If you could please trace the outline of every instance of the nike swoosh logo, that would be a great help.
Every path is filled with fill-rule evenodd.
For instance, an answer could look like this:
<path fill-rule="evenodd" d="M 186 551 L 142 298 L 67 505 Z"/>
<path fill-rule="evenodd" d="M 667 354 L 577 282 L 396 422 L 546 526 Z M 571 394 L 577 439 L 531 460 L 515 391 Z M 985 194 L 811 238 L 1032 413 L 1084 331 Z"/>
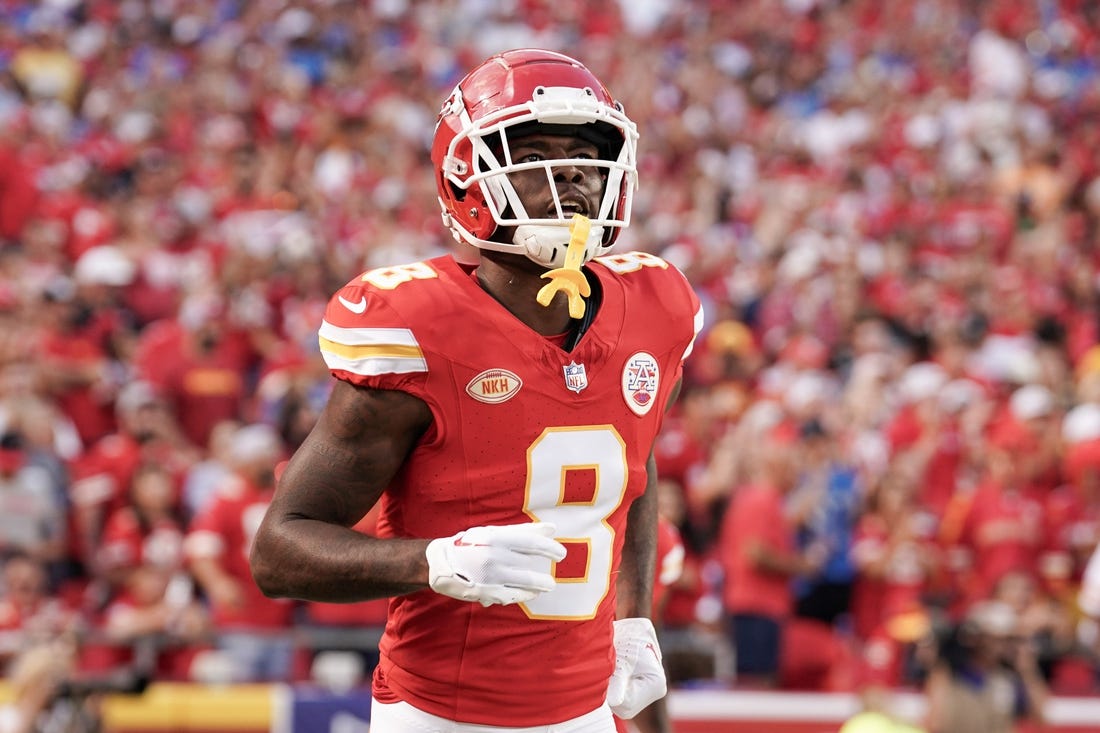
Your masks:
<path fill-rule="evenodd" d="M 361 297 L 357 303 L 354 303 L 338 295 L 339 302 L 350 311 L 356 314 L 361 314 L 365 311 L 366 305 L 366 301 L 365 297 Z"/>

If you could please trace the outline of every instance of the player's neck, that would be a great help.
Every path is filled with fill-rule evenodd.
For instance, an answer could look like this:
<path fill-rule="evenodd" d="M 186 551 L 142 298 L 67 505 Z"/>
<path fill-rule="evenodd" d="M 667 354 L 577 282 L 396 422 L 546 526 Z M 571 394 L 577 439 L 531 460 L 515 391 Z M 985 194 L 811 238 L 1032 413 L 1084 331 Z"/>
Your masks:
<path fill-rule="evenodd" d="M 541 335 L 548 336 L 558 335 L 569 330 L 572 324 L 568 311 L 568 302 L 564 293 L 558 293 L 547 307 L 537 303 L 536 294 L 548 281 L 540 277 L 543 270 L 520 263 L 512 263 L 503 258 L 482 258 L 475 275 L 481 287 L 517 318 Z"/>

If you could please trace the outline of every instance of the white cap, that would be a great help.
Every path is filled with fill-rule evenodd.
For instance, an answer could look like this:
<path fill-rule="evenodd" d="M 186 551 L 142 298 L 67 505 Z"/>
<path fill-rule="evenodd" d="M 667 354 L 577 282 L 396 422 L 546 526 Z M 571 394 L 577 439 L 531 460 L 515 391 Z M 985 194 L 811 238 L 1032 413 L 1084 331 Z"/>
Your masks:
<path fill-rule="evenodd" d="M 983 376 L 996 381 L 1022 385 L 1034 382 L 1040 375 L 1041 369 L 1034 342 L 1030 337 L 990 335 L 983 342 L 982 347 L 974 354 L 975 365 Z"/>
<path fill-rule="evenodd" d="M 349 692 L 362 682 L 365 670 L 362 658 L 357 653 L 346 651 L 325 651 L 317 654 L 311 665 L 311 676 L 316 683 L 331 692 L 339 694 L 345 694 Z"/>
<path fill-rule="evenodd" d="M 1062 439 L 1068 443 L 1078 443 L 1100 438 L 1100 405 L 1093 403 L 1084 403 L 1076 406 L 1067 412 L 1062 422 Z"/>
<path fill-rule="evenodd" d="M 240 667 L 233 655 L 226 651 L 213 649 L 199 651 L 193 659 L 189 668 L 189 675 L 192 680 L 199 683 L 215 686 L 222 686 L 241 681 L 242 675 Z"/>
<path fill-rule="evenodd" d="M 78 284 L 98 284 L 114 286 L 125 286 L 134 281 L 137 269 L 134 263 L 117 248 L 111 245 L 99 245 L 86 250 L 77 261 L 74 270 L 74 278 Z"/>
<path fill-rule="evenodd" d="M 748 428 L 755 433 L 763 433 L 778 425 L 783 420 L 784 414 L 783 410 L 778 403 L 770 400 L 760 400 L 748 407 L 742 415 L 742 419 Z"/>
<path fill-rule="evenodd" d="M 939 397 L 940 406 L 947 412 L 956 412 L 975 403 L 983 397 L 983 388 L 976 382 L 967 378 L 959 378 L 949 382 L 940 390 Z"/>
<path fill-rule="evenodd" d="M 906 402 L 917 402 L 935 396 L 948 382 L 947 372 L 940 366 L 932 362 L 920 362 L 909 366 L 901 376 L 899 388 L 902 399 Z"/>
<path fill-rule="evenodd" d="M 1054 407 L 1054 394 L 1045 386 L 1034 384 L 1030 384 L 1017 389 L 1010 398 L 1010 410 L 1017 419 L 1025 421 L 1049 415 Z"/>
<path fill-rule="evenodd" d="M 800 243 L 787 251 L 780 260 L 777 269 L 778 278 L 785 282 L 796 282 L 812 276 L 816 272 L 821 260 L 821 255 L 817 248 L 808 243 Z"/>
<path fill-rule="evenodd" d="M 264 459 L 276 460 L 282 449 L 282 442 L 275 429 L 264 423 L 255 423 L 241 428 L 235 432 L 231 440 L 230 454 L 236 461 L 249 462 Z"/>
<path fill-rule="evenodd" d="M 976 603 L 967 614 L 967 621 L 971 623 L 981 632 L 994 636 L 1008 636 L 1017 631 L 1017 623 L 1018 619 L 1016 611 L 1005 602 L 989 600 Z"/>
<path fill-rule="evenodd" d="M 801 371 L 794 376 L 783 395 L 783 402 L 789 410 L 797 413 L 807 409 L 829 397 L 832 391 L 832 385 L 828 377 L 818 371 Z"/>
<path fill-rule="evenodd" d="M 121 414 L 131 414 L 140 408 L 149 405 L 156 404 L 159 400 L 156 390 L 150 383 L 138 380 L 128 383 L 120 390 L 115 402 L 116 410 Z"/>
<path fill-rule="evenodd" d="M 301 38 L 309 34 L 316 26 L 315 18 L 309 11 L 301 8 L 291 8 L 284 11 L 277 19 L 275 23 L 275 32 L 278 37 L 284 40 L 291 40 Z"/>

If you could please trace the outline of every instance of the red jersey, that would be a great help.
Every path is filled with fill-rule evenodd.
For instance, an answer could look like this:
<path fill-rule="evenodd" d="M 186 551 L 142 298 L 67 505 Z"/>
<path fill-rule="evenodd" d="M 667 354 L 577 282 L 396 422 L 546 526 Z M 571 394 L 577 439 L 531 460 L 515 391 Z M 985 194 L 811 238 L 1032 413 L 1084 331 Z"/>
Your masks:
<path fill-rule="evenodd" d="M 243 377 L 257 362 L 257 357 L 245 333 L 229 328 L 205 350 L 194 340 L 193 335 L 177 322 L 163 321 L 152 325 L 143 332 L 134 359 L 135 367 L 140 376 L 155 385 L 168 398 L 182 430 L 190 442 L 198 446 L 207 446 L 212 428 L 221 420 L 240 419 L 247 386 Z"/>
<path fill-rule="evenodd" d="M 235 477 L 222 485 L 202 513 L 196 516 L 185 539 L 184 549 L 187 559 L 216 558 L 226 572 L 241 585 L 245 601 L 240 608 L 212 607 L 212 615 L 216 626 L 221 629 L 240 629 L 281 628 L 289 625 L 293 608 L 290 601 L 266 598 L 252 579 L 248 558 L 253 539 L 271 500 L 272 489 L 260 490 Z"/>
<path fill-rule="evenodd" d="M 1094 549 L 1100 541 L 1100 503 L 1087 500 L 1080 489 L 1071 485 L 1063 485 L 1048 495 L 1044 502 L 1045 537 L 1046 545 L 1040 568 L 1045 581 L 1049 584 L 1060 585 L 1066 583 L 1075 584 L 1080 580 Z"/>
<path fill-rule="evenodd" d="M 123 433 L 114 433 L 99 440 L 87 451 L 76 458 L 70 468 L 73 478 L 73 482 L 70 490 L 72 503 L 79 506 L 105 505 L 108 513 L 126 505 L 128 493 L 133 476 L 142 459 L 141 445 L 132 437 Z"/>
<path fill-rule="evenodd" d="M 71 370 L 75 373 L 95 367 L 106 367 L 108 360 L 105 346 L 110 330 L 119 327 L 110 316 L 102 312 L 87 327 L 80 329 L 46 332 L 39 345 L 40 357 L 43 363 L 60 371 Z M 58 389 L 55 397 L 58 405 L 70 419 L 84 444 L 91 444 L 111 433 L 116 426 L 111 402 L 100 394 L 101 390 L 97 385 L 86 383 L 77 383 Z"/>
<path fill-rule="evenodd" d="M 891 526 L 883 516 L 869 512 L 859 520 L 855 532 L 851 553 L 860 572 L 854 584 L 851 606 L 854 630 L 861 640 L 870 640 L 890 618 L 921 608 L 923 595 L 930 583 L 929 573 L 920 559 L 937 552 L 930 525 L 927 532 L 915 531 L 911 528 Z M 863 571 L 868 565 L 886 558 L 886 565 L 882 577 L 873 577 Z M 923 524 L 917 515 L 910 515 L 901 520 L 912 525 Z"/>
<path fill-rule="evenodd" d="M 685 548 L 679 531 L 676 526 L 662 516 L 659 516 L 657 529 L 656 570 L 653 589 L 654 604 L 653 615 L 655 619 L 659 618 L 661 607 L 668 594 L 669 587 L 679 579 L 683 572 L 685 556 Z"/>
<path fill-rule="evenodd" d="M 789 575 L 756 568 L 746 549 L 751 541 L 756 541 L 781 554 L 791 554 L 794 550 L 794 531 L 783 512 L 783 496 L 778 488 L 762 484 L 747 484 L 737 488 L 723 520 L 719 541 L 719 554 L 727 575 L 723 599 L 726 610 L 732 613 L 761 615 L 776 618 L 784 617 L 791 611 L 793 600 Z"/>
<path fill-rule="evenodd" d="M 446 537 L 473 526 L 543 521 L 553 522 L 569 555 L 554 567 L 558 588 L 525 604 L 484 607 L 426 590 L 392 599 L 372 691 L 380 701 L 401 700 L 446 719 L 486 725 L 520 727 L 550 724 L 586 714 L 602 705 L 613 666 L 612 625 L 615 616 L 617 576 L 629 506 L 646 488 L 646 465 L 667 404 L 701 320 L 699 303 L 683 275 L 659 258 L 639 252 L 598 258 L 586 267 L 602 293 L 602 301 L 589 329 L 571 352 L 526 327 L 479 286 L 467 267 L 446 256 L 419 263 L 369 271 L 340 290 L 330 302 L 319 334 L 322 353 L 334 376 L 360 386 L 405 391 L 425 401 L 435 420 L 382 497 L 379 535 L 422 538 Z"/>
<path fill-rule="evenodd" d="M 963 541 L 973 549 L 975 581 L 970 585 L 970 591 L 980 598 L 989 594 L 998 580 L 1009 571 L 1023 571 L 1035 577 L 1037 573 L 1036 564 L 1044 544 L 1044 518 L 1042 505 L 1021 492 L 1009 490 L 990 482 L 977 487 L 963 529 Z"/>
<path fill-rule="evenodd" d="M 166 518 L 149 523 L 143 522 L 135 509 L 128 506 L 115 511 L 106 522 L 99 547 L 101 565 L 106 568 L 131 568 L 145 564 L 165 569 L 176 569 L 183 565 L 182 551 L 183 537 L 181 528 L 175 520 Z"/>

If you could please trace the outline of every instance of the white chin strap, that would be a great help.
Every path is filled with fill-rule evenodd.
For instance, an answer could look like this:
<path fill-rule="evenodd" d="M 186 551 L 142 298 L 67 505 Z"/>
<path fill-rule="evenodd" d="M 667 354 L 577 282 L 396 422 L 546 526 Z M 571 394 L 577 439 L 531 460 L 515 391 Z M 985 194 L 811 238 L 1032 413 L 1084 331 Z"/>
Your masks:
<path fill-rule="evenodd" d="M 564 266 L 566 253 L 570 238 L 569 226 L 566 222 L 563 226 L 545 225 L 521 225 L 517 227 L 513 237 L 514 244 L 521 248 L 526 256 L 533 261 L 547 268 L 559 268 Z M 592 226 L 585 247 L 583 261 L 587 262 L 600 251 L 604 230 L 603 226 Z"/>

